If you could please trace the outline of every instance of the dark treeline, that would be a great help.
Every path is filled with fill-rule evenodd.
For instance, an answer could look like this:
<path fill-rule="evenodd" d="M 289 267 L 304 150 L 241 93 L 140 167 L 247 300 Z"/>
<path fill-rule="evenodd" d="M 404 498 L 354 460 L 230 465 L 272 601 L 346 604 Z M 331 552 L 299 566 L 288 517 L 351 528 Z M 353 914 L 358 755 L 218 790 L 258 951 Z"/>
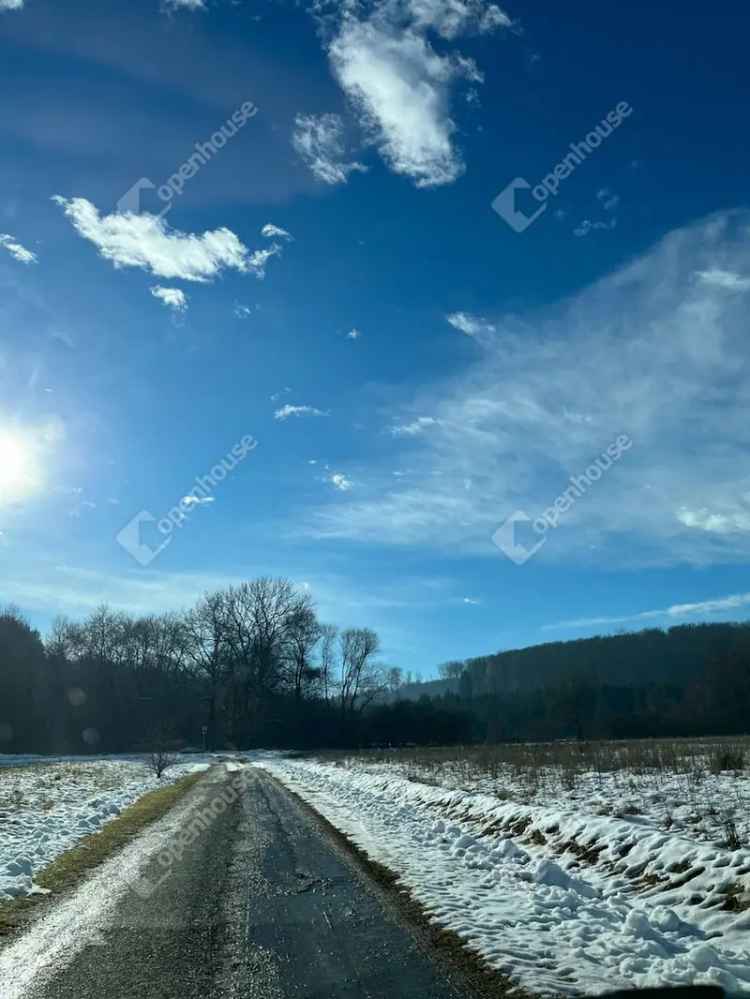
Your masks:
<path fill-rule="evenodd" d="M 44 640 L 12 609 L 0 613 L 0 752 L 120 752 L 153 748 L 154 744 L 200 748 L 210 748 L 290 747 L 305 748 L 523 740 L 616 738 L 740 733 L 747 730 L 750 713 L 750 624 L 700 625 L 555 643 L 443 664 L 440 681 L 409 685 L 410 674 L 380 665 L 378 636 L 368 628 L 339 629 L 319 622 L 309 596 L 285 580 L 260 579 L 204 596 L 188 613 L 135 617 L 102 607 L 81 622 L 58 620 Z"/>
<path fill-rule="evenodd" d="M 441 702 L 468 710 L 472 717 L 472 739 L 480 741 L 499 741 L 511 739 L 610 738 L 746 733 L 750 714 L 750 624 L 721 624 L 676 626 L 668 630 L 648 629 L 641 632 L 553 643 L 443 664 L 439 669 L 443 678 Z"/>
<path fill-rule="evenodd" d="M 369 723 L 383 724 L 383 708 L 369 716 L 365 710 L 387 682 L 387 672 L 377 659 L 379 646 L 377 634 L 368 628 L 339 629 L 318 621 L 310 597 L 285 580 L 264 578 L 206 595 L 187 613 L 134 617 L 102 606 L 81 623 L 58 620 L 44 641 L 13 608 L 0 614 L 0 752 L 119 752 L 165 746 L 221 748 L 226 747 L 353 745 L 370 740 Z"/>

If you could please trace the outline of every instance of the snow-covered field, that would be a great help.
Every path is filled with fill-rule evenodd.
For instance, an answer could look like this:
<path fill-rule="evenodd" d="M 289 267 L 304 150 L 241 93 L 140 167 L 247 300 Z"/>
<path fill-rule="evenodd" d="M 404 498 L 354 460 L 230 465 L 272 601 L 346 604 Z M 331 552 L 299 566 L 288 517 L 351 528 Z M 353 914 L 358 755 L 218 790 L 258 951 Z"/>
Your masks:
<path fill-rule="evenodd" d="M 34 886 L 33 875 L 85 836 L 97 831 L 106 823 L 147 792 L 207 766 L 207 762 L 180 763 L 166 772 L 160 782 L 141 760 L 129 759 L 90 760 L 86 761 L 29 762 L 29 758 L 4 757 L 0 766 L 0 899 L 27 895 L 39 890 Z"/>
<path fill-rule="evenodd" d="M 648 772 L 543 772 L 532 778 L 509 765 L 496 767 L 491 775 L 458 759 L 436 767 L 351 759 L 335 762 L 267 758 L 259 763 L 305 799 L 371 857 L 392 869 L 437 922 L 457 933 L 486 960 L 537 994 L 600 993 L 622 987 L 714 983 L 734 992 L 750 992 L 750 852 L 747 835 L 748 773 Z"/>

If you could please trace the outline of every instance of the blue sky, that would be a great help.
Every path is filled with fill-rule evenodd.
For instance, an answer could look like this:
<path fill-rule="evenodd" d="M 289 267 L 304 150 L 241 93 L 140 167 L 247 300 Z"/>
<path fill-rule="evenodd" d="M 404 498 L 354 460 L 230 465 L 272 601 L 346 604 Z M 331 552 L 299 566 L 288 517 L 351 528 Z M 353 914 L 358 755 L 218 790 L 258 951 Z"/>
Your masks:
<path fill-rule="evenodd" d="M 0 599 L 17 603 L 43 629 L 58 612 L 78 618 L 103 600 L 138 613 L 189 606 L 204 590 L 261 574 L 286 575 L 310 589 L 324 620 L 378 629 L 388 662 L 426 673 L 445 659 L 625 628 L 746 617 L 749 602 L 750 508 L 747 312 L 750 295 L 745 4 L 717 2 L 709 12 L 672 3 L 629 5 L 626 13 L 598 3 L 499 5 L 473 0 L 416 0 L 304 5 L 207 0 L 67 2 L 0 0 L 0 558 Z M 539 183 L 619 105 L 628 112 L 573 165 L 544 203 Z M 515 210 L 538 217 L 520 233 L 492 208 L 493 200 L 518 177 L 530 187 L 516 192 Z M 254 441 L 240 460 L 228 458 L 243 438 Z M 223 463 L 207 490 L 194 486 Z M 180 527 L 167 518 L 183 500 Z"/>

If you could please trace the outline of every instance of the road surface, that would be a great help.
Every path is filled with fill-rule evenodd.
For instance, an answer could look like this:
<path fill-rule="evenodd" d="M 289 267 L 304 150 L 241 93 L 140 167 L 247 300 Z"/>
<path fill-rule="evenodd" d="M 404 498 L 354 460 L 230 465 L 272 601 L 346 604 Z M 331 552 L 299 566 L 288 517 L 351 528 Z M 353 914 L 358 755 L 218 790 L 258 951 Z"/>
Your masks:
<path fill-rule="evenodd" d="M 79 934 L 74 947 L 59 946 L 54 959 L 40 958 L 40 972 L 12 993 L 30 999 L 310 999 L 468 999 L 476 994 L 458 965 L 433 951 L 424 932 L 404 921 L 401 910 L 361 864 L 302 803 L 261 770 L 249 766 L 230 773 L 223 766 L 214 768 L 190 793 L 168 832 L 174 844 L 176 822 L 183 837 L 180 859 L 162 849 L 140 868 L 140 881 L 128 874 L 129 887 L 114 888 L 129 859 L 123 854 L 119 873 L 115 857 L 99 880 L 112 879 L 114 900 L 105 915 L 88 925 L 84 944 Z M 5 959 L 23 952 L 11 948 Z"/>

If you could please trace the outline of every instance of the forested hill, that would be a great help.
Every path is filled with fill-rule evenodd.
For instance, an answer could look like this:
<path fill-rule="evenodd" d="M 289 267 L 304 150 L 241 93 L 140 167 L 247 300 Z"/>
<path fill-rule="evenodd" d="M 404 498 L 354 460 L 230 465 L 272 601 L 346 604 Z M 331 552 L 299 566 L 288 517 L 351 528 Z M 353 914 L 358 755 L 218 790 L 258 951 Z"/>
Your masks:
<path fill-rule="evenodd" d="M 572 676 L 599 684 L 640 687 L 652 684 L 672 684 L 681 687 L 700 677 L 713 662 L 723 661 L 734 651 L 741 655 L 750 649 L 750 624 L 715 624 L 675 626 L 666 631 L 651 629 L 632 633 L 551 643 L 471 659 L 465 662 L 463 685 L 471 685 L 472 694 L 529 691 L 557 685 L 560 681 Z"/>
<path fill-rule="evenodd" d="M 396 695 L 407 702 L 427 696 L 444 705 L 456 705 L 471 717 L 471 737 L 478 741 L 512 739 L 597 738 L 736 733 L 746 731 L 750 714 L 750 623 L 675 626 L 667 631 L 651 629 L 636 633 L 547 644 L 443 664 L 440 681 L 402 687 Z"/>
<path fill-rule="evenodd" d="M 750 666 L 750 623 L 721 623 L 714 624 L 674 626 L 668 630 L 650 629 L 638 632 L 548 643 L 446 663 L 440 667 L 441 679 L 420 683 L 404 684 L 391 698 L 416 699 L 459 692 L 464 698 L 492 694 L 509 694 L 534 691 L 557 686 L 572 679 L 585 680 L 598 686 L 643 687 L 655 684 L 682 688 L 700 679 L 708 669 L 738 655 Z"/>

